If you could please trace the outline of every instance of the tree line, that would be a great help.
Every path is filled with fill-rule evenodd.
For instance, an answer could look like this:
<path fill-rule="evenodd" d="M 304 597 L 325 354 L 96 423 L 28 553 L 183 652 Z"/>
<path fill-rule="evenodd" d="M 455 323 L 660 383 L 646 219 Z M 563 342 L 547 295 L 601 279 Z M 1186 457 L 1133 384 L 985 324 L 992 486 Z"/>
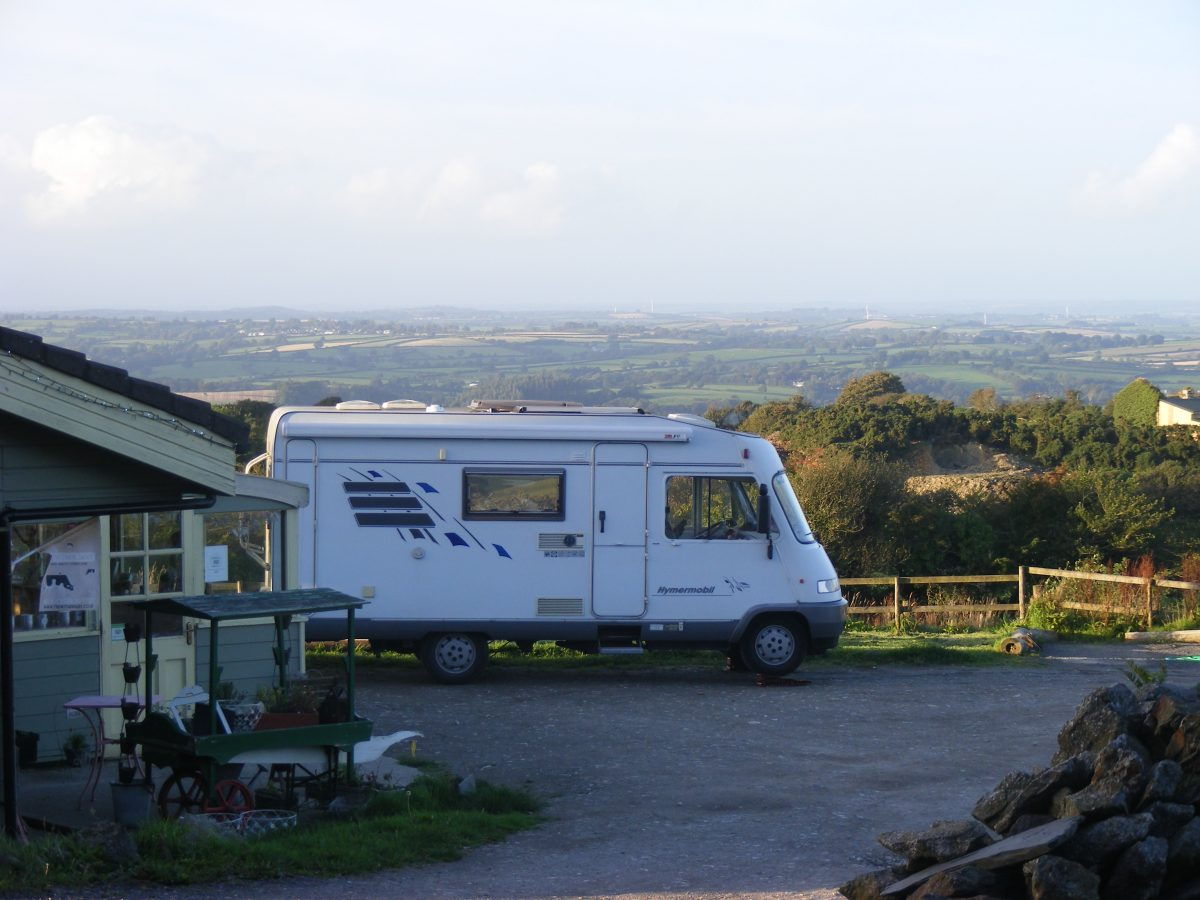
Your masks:
<path fill-rule="evenodd" d="M 817 407 L 799 395 L 785 402 L 710 409 L 709 416 L 720 425 L 766 435 L 783 453 L 789 474 L 814 529 L 840 571 L 848 575 L 893 574 L 966 574 L 1013 570 L 1017 564 L 1129 568 L 1150 558 L 1160 570 L 1176 570 L 1185 578 L 1200 576 L 1200 444 L 1192 427 L 1153 425 L 1159 391 L 1139 378 L 1104 407 L 1083 402 L 1078 394 L 1005 403 L 987 389 L 974 392 L 965 407 L 907 391 L 899 378 L 885 371 L 850 380 L 833 403 Z M 984 490 L 911 490 L 909 482 L 919 450 L 973 444 L 1026 461 L 1027 471 Z"/>

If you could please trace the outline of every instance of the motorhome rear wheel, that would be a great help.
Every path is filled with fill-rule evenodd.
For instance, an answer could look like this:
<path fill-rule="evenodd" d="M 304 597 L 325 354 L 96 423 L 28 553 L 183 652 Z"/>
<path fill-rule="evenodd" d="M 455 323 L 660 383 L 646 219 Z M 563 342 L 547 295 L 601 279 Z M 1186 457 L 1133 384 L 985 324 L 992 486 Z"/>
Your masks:
<path fill-rule="evenodd" d="M 437 681 L 447 684 L 463 683 L 469 681 L 479 673 L 486 663 L 488 655 L 487 641 L 478 635 L 467 633 L 445 633 L 432 635 L 421 641 L 420 658 L 428 673 Z"/>

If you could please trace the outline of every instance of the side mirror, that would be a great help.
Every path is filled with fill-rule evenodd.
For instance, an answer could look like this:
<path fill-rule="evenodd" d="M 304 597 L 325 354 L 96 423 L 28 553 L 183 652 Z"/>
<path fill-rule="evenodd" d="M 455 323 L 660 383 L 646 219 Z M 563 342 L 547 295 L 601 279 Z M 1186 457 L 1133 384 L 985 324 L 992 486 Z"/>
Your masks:
<path fill-rule="evenodd" d="M 759 484 L 759 489 L 757 503 L 757 518 L 758 526 L 757 531 L 761 534 L 768 534 L 770 529 L 770 509 L 766 484 Z"/>

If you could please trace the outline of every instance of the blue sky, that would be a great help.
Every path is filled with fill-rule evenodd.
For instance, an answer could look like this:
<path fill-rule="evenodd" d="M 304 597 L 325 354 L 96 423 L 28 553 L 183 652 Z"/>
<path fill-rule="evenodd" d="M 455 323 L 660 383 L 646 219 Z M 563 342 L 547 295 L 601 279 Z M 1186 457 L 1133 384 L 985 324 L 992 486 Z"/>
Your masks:
<path fill-rule="evenodd" d="M 828 306 L 976 311 L 1028 308 L 1195 310 L 1200 273 L 1200 5 L 1188 2 L 537 3 L 95 3 L 7 0 L 0 13 L 0 310 L 124 307 L 197 309 L 264 304 L 355 310 L 440 303 L 486 307 L 721 309 Z"/>

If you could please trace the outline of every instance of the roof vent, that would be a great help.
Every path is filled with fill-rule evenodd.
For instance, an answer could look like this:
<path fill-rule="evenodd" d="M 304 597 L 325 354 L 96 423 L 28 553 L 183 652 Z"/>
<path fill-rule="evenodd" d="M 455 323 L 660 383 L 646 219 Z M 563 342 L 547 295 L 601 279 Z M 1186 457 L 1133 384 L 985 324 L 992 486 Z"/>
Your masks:
<path fill-rule="evenodd" d="M 532 400 L 473 400 L 470 405 L 470 409 L 477 411 L 502 412 L 543 412 L 547 411 L 570 412 L 580 412 L 583 408 L 581 403 L 570 401 Z"/>
<path fill-rule="evenodd" d="M 399 410 L 424 411 L 427 405 L 425 402 L 411 399 L 398 399 L 388 401 L 382 404 L 382 408 L 386 410 Z"/>
<path fill-rule="evenodd" d="M 358 400 L 350 400 L 337 403 L 335 408 L 338 410 L 376 410 L 380 409 L 380 405 L 372 401 Z"/>

